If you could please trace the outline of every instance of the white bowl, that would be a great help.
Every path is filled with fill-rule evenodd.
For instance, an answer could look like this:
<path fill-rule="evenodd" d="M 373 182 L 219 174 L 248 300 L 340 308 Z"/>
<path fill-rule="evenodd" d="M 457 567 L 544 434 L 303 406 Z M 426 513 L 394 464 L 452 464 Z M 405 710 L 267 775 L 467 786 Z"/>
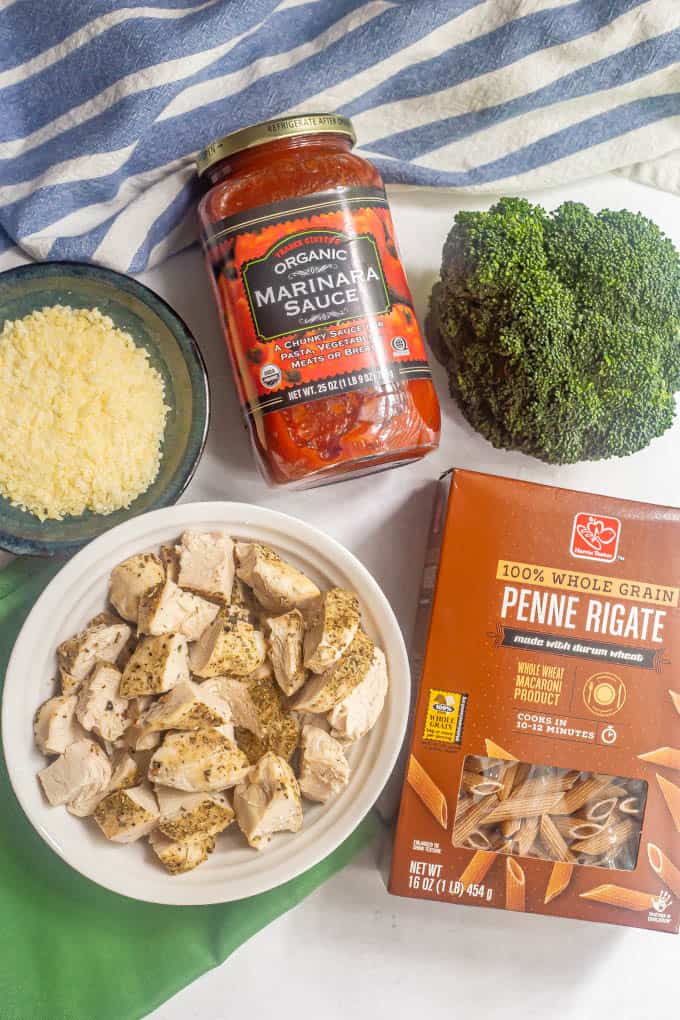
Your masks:
<path fill-rule="evenodd" d="M 73 868 L 107 889 L 144 901 L 177 905 L 225 902 L 260 893 L 295 877 L 331 853 L 353 830 L 376 801 L 395 764 L 406 727 L 410 694 L 409 668 L 404 642 L 396 619 L 378 584 L 351 553 L 320 531 L 288 515 L 247 504 L 212 502 L 180 505 L 155 511 L 124 523 L 94 540 L 66 564 L 41 595 L 21 630 L 10 659 L 4 687 L 2 722 L 4 753 L 11 782 L 21 806 L 38 833 Z M 36 774 L 47 762 L 33 744 L 32 721 L 37 707 L 54 692 L 55 647 L 105 608 L 108 578 L 113 566 L 132 554 L 154 549 L 188 529 L 215 530 L 268 544 L 323 586 L 340 585 L 358 593 L 366 632 L 385 650 L 391 681 L 385 707 L 374 729 L 348 753 L 353 772 L 347 789 L 327 805 L 305 804 L 305 825 L 299 834 L 279 834 L 265 851 L 250 850 L 234 825 L 218 838 L 216 849 L 205 864 L 184 876 L 168 876 L 144 840 L 125 847 L 105 841 L 93 820 L 73 818 L 64 807 L 52 807 L 44 800 Z"/>

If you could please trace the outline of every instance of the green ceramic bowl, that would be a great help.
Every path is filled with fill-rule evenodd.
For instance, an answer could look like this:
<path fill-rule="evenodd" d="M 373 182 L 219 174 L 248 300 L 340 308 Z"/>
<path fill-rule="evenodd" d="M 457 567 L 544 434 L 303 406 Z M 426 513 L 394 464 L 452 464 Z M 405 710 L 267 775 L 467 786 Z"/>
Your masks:
<path fill-rule="evenodd" d="M 131 278 L 107 269 L 76 262 L 46 262 L 19 267 L 0 274 L 0 329 L 5 320 L 22 318 L 36 309 L 57 304 L 98 309 L 111 318 L 116 326 L 128 332 L 137 344 L 148 351 L 151 363 L 162 375 L 165 385 L 165 400 L 170 409 L 166 425 L 160 470 L 154 483 L 126 509 L 103 515 L 88 512 L 77 517 L 68 517 L 61 521 L 39 521 L 36 517 L 13 506 L 0 495 L 0 547 L 13 553 L 46 556 L 68 554 L 115 525 L 145 512 L 176 503 L 191 479 L 204 449 L 209 419 L 209 392 L 205 365 L 197 344 L 185 323 L 158 294 Z"/>

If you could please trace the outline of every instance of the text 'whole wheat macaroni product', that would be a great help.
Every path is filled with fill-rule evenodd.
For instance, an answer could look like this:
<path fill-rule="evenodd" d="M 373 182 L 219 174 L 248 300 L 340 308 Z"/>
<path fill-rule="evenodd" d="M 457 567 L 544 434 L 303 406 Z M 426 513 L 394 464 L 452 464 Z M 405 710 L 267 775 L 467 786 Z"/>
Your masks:
<path fill-rule="evenodd" d="M 441 481 L 425 571 L 415 648 L 423 669 L 392 864 L 390 890 L 399 895 L 602 921 L 677 933 L 680 927 L 680 523 L 680 509 L 665 508 L 456 470 Z"/>

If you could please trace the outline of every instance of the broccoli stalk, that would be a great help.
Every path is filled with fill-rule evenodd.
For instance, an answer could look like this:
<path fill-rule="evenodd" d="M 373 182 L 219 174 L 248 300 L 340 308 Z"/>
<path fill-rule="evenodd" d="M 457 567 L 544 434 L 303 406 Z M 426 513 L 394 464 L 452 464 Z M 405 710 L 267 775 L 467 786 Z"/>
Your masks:
<path fill-rule="evenodd" d="M 516 449 L 555 464 L 627 455 L 641 449 L 671 426 L 674 415 L 674 392 L 680 388 L 680 259 L 672 243 L 651 220 L 625 210 L 594 213 L 581 203 L 567 202 L 551 214 L 523 199 L 503 198 L 487 212 L 459 212 L 445 244 L 440 280 L 434 288 L 428 320 L 428 334 L 434 351 L 448 369 L 451 392 L 469 423 L 497 447 Z"/>

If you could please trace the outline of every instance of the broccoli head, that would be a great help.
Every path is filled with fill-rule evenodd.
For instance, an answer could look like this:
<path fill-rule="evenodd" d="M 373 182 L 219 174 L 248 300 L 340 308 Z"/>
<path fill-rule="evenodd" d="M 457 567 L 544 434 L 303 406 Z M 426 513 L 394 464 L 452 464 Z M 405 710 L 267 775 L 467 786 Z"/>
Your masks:
<path fill-rule="evenodd" d="M 440 281 L 434 286 L 427 329 L 434 351 L 448 369 L 451 392 L 469 423 L 497 447 L 517 449 L 554 464 L 626 455 L 641 449 L 671 426 L 674 415 L 674 392 L 680 388 L 680 259 L 672 242 L 648 218 L 623 210 L 594 213 L 581 203 L 566 202 L 551 214 L 523 199 L 503 198 L 487 212 L 459 212 L 445 244 Z"/>

